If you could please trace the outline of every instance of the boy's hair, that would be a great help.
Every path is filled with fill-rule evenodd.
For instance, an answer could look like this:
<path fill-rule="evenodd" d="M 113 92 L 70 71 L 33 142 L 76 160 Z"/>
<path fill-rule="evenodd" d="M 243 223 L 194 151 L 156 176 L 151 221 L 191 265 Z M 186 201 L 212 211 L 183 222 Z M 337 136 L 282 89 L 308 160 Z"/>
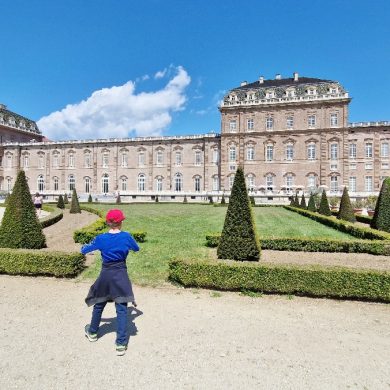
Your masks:
<path fill-rule="evenodd" d="M 117 222 L 107 221 L 106 224 L 111 228 L 116 228 L 121 226 L 122 224 L 122 222 Z"/>

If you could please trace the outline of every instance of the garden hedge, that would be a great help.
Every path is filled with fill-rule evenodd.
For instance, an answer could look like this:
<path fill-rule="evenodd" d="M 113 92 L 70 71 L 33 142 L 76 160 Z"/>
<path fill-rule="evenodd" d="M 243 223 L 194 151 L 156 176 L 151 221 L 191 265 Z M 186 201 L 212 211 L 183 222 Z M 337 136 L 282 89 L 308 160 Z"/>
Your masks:
<path fill-rule="evenodd" d="M 263 238 L 261 241 L 261 249 L 265 250 L 288 251 L 319 252 L 332 252 L 355 253 L 367 253 L 375 255 L 381 255 L 390 256 L 390 242 L 383 240 L 339 240 L 321 239 L 299 238 Z M 219 242 L 220 237 L 219 233 L 206 235 L 206 246 L 211 247 L 217 247 Z"/>
<path fill-rule="evenodd" d="M 283 206 L 287 209 L 298 213 L 302 215 L 310 218 L 316 221 L 325 225 L 333 228 L 340 231 L 351 235 L 361 239 L 376 240 L 390 240 L 390 233 L 384 232 L 369 228 L 361 227 L 355 225 L 346 221 L 339 220 L 333 217 L 330 217 L 298 208 L 289 206 Z"/>
<path fill-rule="evenodd" d="M 85 257 L 79 253 L 69 253 L 40 250 L 12 249 L 0 248 L 0 274 L 23 275 L 42 275 L 60 277 L 72 277 L 77 275 L 84 269 Z"/>
<path fill-rule="evenodd" d="M 390 302 L 390 273 L 385 271 L 361 270 L 338 267 L 303 266 L 287 265 L 267 265 L 251 262 L 241 262 L 224 260 L 209 262 L 174 260 L 169 263 L 169 279 L 186 287 L 199 287 L 231 291 L 238 291 L 247 290 L 257 292 L 302 295 L 316 297 L 326 297 L 346 299 L 354 299 L 386 302 Z"/>
<path fill-rule="evenodd" d="M 51 213 L 47 216 L 39 220 L 40 223 L 43 229 L 54 224 L 59 221 L 63 218 L 63 212 L 60 208 L 44 205 L 42 209 Z"/>

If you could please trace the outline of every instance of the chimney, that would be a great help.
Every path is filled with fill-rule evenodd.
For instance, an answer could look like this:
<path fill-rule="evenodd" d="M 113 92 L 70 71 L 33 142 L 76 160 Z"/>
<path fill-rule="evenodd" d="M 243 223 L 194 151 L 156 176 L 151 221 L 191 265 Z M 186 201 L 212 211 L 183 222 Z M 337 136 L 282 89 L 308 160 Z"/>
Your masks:
<path fill-rule="evenodd" d="M 281 80 L 281 74 L 276 74 L 275 79 L 277 80 Z"/>
<path fill-rule="evenodd" d="M 297 72 L 295 72 L 293 73 L 294 81 L 298 81 L 299 77 L 299 76 Z"/>
<path fill-rule="evenodd" d="M 262 76 L 260 76 L 259 81 L 260 84 L 263 84 L 264 82 L 264 77 Z"/>
<path fill-rule="evenodd" d="M 244 86 L 247 85 L 247 81 L 242 81 L 240 85 L 240 86 Z"/>

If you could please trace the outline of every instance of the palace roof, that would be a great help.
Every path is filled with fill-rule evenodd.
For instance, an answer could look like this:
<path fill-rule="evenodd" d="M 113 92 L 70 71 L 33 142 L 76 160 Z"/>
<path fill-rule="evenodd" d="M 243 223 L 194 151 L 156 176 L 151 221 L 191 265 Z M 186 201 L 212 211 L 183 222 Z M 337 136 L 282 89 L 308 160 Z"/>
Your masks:
<path fill-rule="evenodd" d="M 37 134 L 41 134 L 41 132 L 34 121 L 23 116 L 19 114 L 13 112 L 7 109 L 7 108 L 4 104 L 0 104 L 0 125 L 8 126 L 22 130 L 32 132 Z"/>

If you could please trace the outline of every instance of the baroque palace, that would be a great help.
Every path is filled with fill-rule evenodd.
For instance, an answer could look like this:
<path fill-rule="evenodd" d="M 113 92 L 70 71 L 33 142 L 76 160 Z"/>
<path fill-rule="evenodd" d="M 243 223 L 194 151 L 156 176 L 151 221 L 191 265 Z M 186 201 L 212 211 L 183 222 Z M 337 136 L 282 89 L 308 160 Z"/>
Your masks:
<path fill-rule="evenodd" d="M 338 81 L 301 77 L 295 72 L 292 78 L 283 78 L 279 75 L 269 81 L 261 77 L 253 83 L 242 82 L 240 86 L 232 89 L 226 94 L 219 108 L 221 115 L 221 132 L 200 135 L 117 139 L 102 139 L 53 142 L 46 140 L 34 122 L 10 111 L 4 105 L 0 105 L 0 190 L 11 192 L 18 170 L 25 170 L 31 191 L 54 197 L 64 192 L 69 193 L 74 187 L 82 198 L 90 193 L 96 197 L 120 193 L 124 200 L 152 200 L 157 196 L 171 200 L 186 195 L 194 199 L 229 193 L 238 164 L 243 166 L 249 191 L 261 201 L 285 201 L 296 191 L 309 193 L 324 188 L 331 194 L 340 195 L 343 187 L 347 186 L 352 197 L 364 197 L 379 191 L 382 180 L 389 175 L 390 122 L 370 122 L 348 123 L 349 94 Z"/>

